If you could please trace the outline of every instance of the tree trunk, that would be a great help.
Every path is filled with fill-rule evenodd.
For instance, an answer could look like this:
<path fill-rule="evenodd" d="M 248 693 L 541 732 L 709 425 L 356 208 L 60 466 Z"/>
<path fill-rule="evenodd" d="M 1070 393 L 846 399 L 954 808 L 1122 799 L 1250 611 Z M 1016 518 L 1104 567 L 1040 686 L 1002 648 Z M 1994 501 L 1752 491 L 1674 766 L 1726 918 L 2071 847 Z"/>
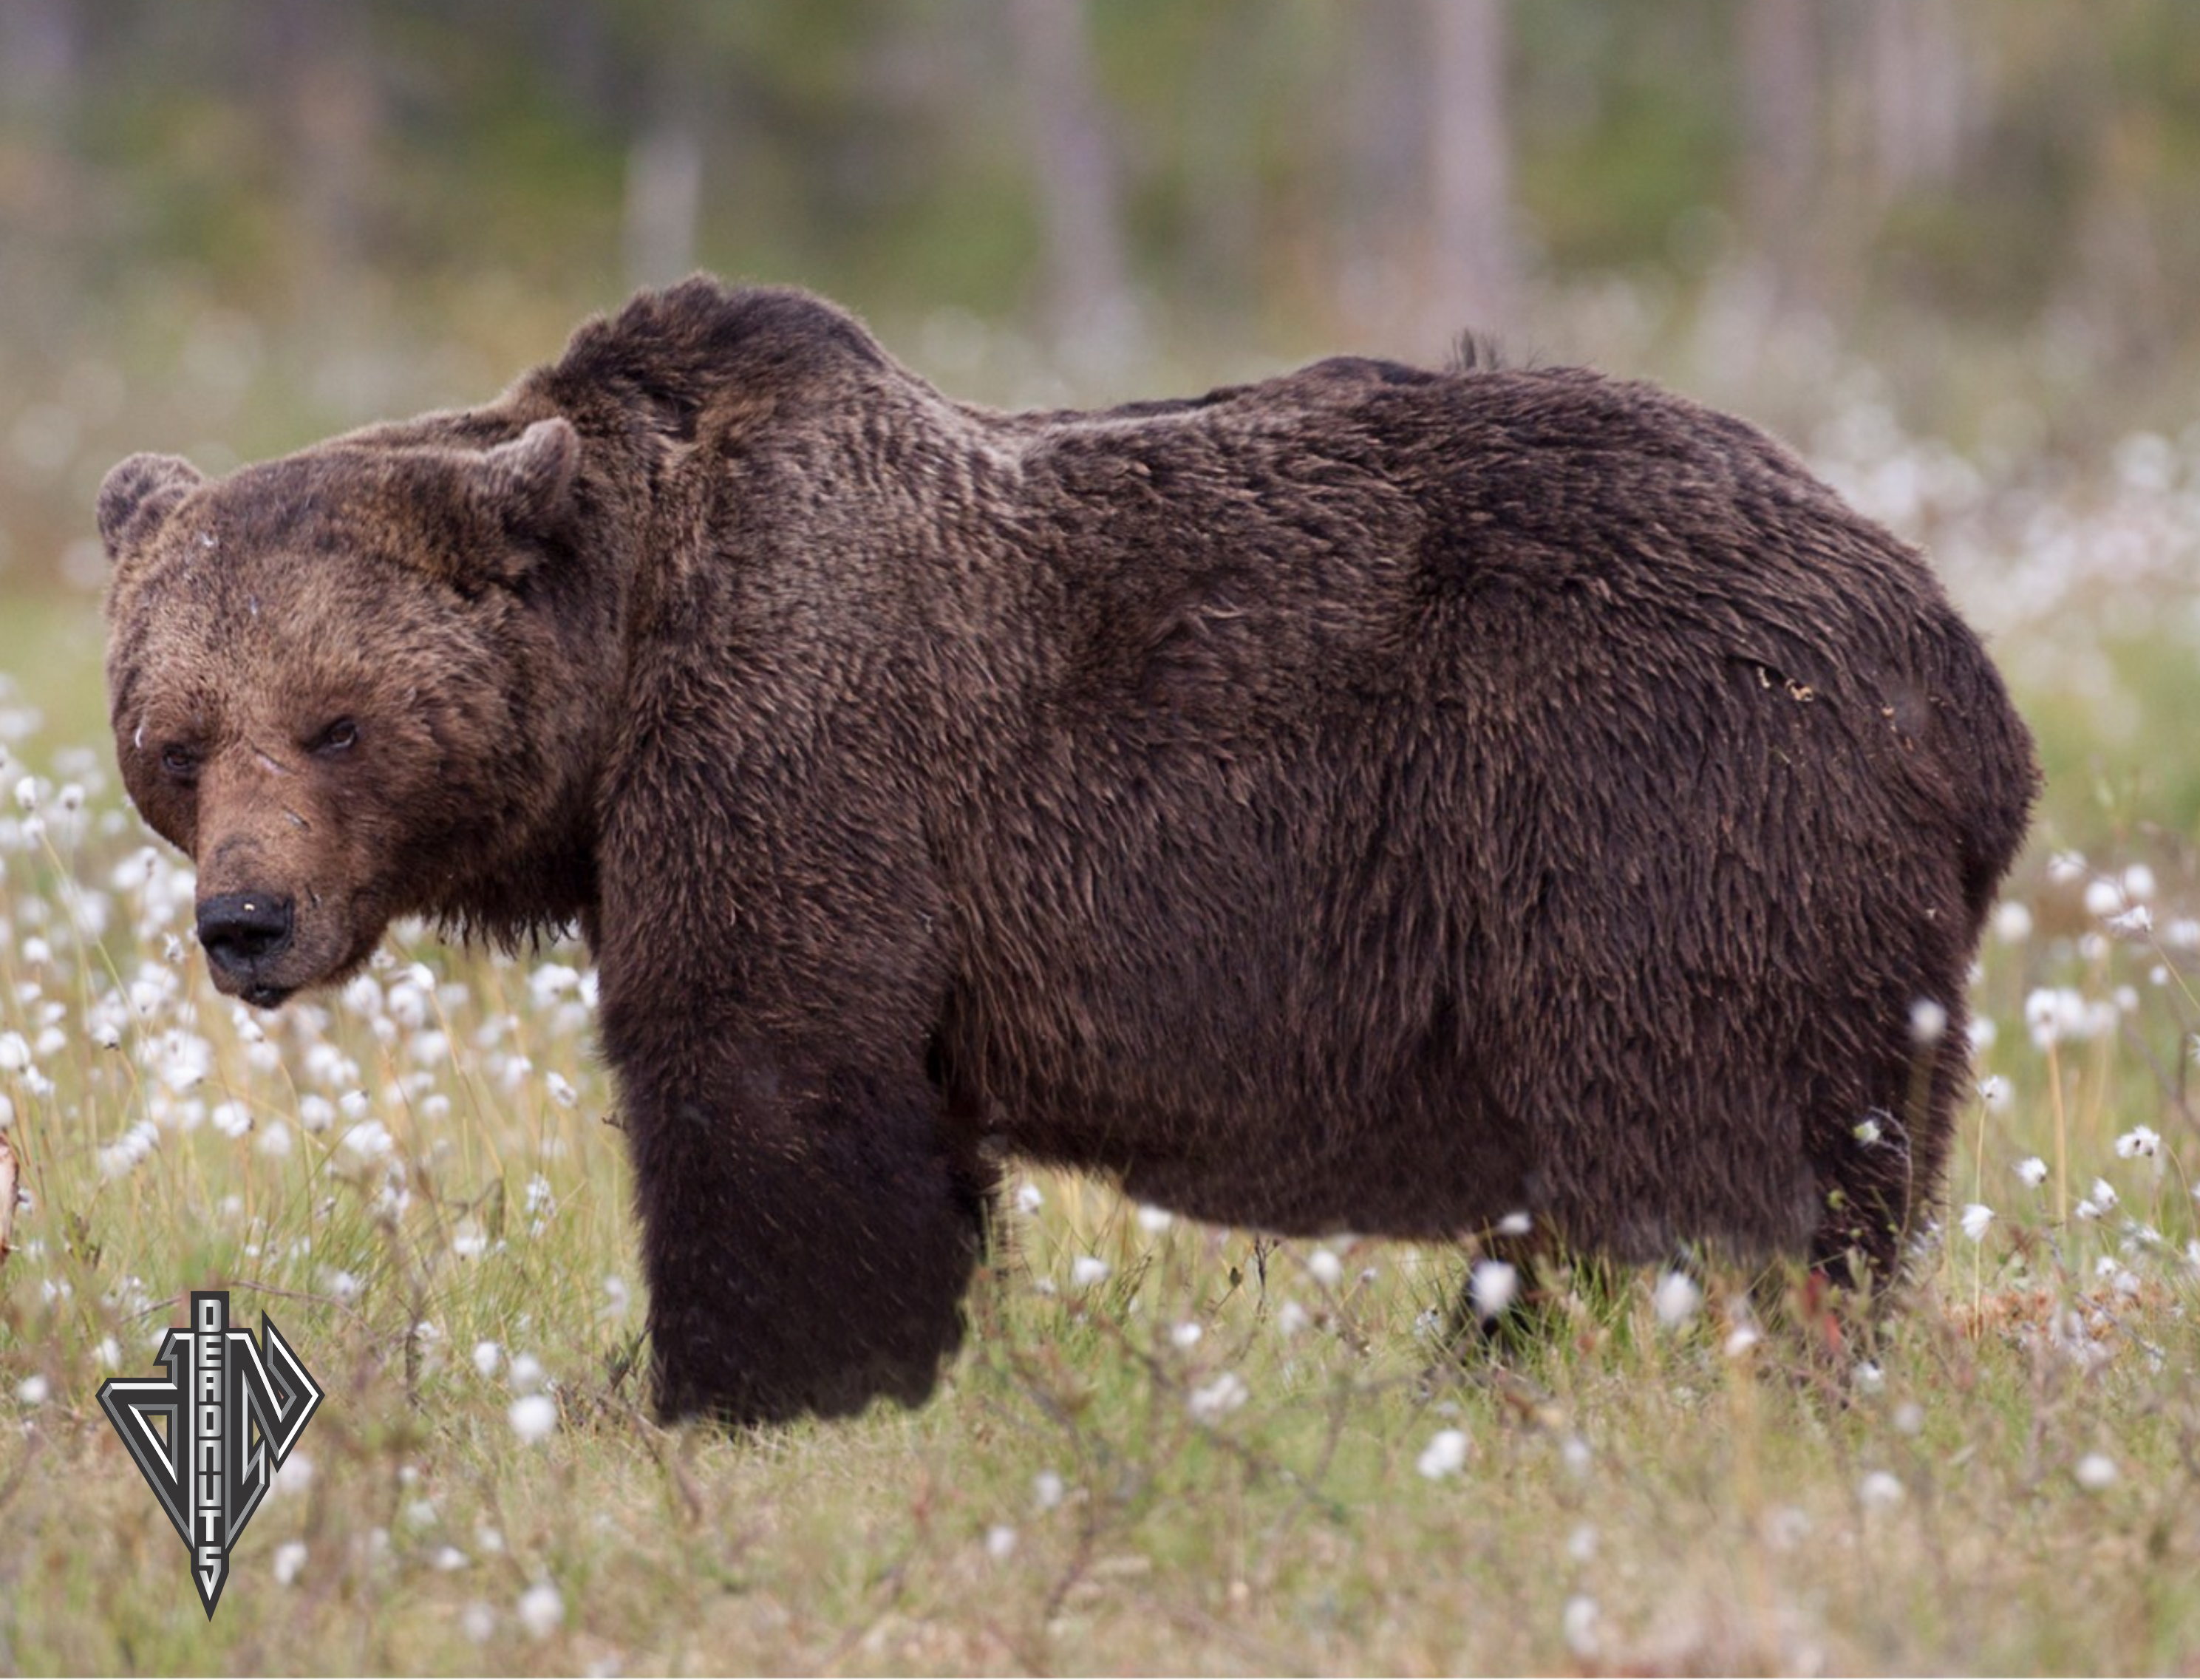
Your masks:
<path fill-rule="evenodd" d="M 1044 235 L 1044 321 L 1053 346 L 1072 362 L 1100 366 L 1125 351 L 1137 338 L 1136 308 L 1130 293 L 1120 209 L 1118 167 L 1092 74 L 1082 0 L 1009 0 L 1009 23 L 1027 102 Z"/>

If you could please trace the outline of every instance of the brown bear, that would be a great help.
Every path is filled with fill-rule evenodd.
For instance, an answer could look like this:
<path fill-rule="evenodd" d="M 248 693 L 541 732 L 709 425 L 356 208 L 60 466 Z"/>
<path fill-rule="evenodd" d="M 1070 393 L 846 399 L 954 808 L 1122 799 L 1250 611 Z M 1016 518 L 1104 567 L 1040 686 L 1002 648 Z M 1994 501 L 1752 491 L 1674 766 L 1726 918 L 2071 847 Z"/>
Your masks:
<path fill-rule="evenodd" d="M 999 413 L 947 400 L 824 301 L 699 279 L 637 298 L 487 407 L 374 427 L 212 481 L 173 457 L 132 458 L 102 487 L 113 722 L 126 785 L 148 821 L 196 860 L 199 934 L 219 986 L 262 1007 L 350 974 L 401 914 L 507 941 L 577 922 L 600 969 L 601 1029 L 636 1173 L 660 1408 L 756 1420 L 926 1396 L 956 1344 L 1001 1151 L 1107 1173 L 1147 1202 L 1273 1232 L 1460 1238 L 1520 1213 L 1578 1248 L 1635 1262 L 1699 1245 L 1892 1269 L 1938 1189 L 1966 1066 L 1966 967 L 2036 790 L 2032 745 L 1987 658 L 1922 561 L 1752 427 L 1653 388 L 1576 370 L 1427 372 L 1350 358 L 1197 399 L 1091 413 Z"/>

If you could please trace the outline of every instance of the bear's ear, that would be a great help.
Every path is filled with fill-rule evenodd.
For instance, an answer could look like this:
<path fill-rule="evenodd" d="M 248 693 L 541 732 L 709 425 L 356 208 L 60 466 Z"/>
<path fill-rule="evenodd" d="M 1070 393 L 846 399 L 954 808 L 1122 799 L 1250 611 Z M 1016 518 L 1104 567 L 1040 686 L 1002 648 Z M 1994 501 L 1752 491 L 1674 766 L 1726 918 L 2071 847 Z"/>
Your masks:
<path fill-rule="evenodd" d="M 97 528 L 111 561 L 120 559 L 126 552 L 143 546 L 193 489 L 204 482 L 203 475 L 187 460 L 171 455 L 138 454 L 121 461 L 107 474 L 97 499 Z"/>
<path fill-rule="evenodd" d="M 540 540 L 554 538 L 567 532 L 576 512 L 574 495 L 581 451 L 579 437 L 570 422 L 560 417 L 535 422 L 518 438 L 489 449 L 471 466 L 471 489 L 477 506 L 515 536 Z"/>

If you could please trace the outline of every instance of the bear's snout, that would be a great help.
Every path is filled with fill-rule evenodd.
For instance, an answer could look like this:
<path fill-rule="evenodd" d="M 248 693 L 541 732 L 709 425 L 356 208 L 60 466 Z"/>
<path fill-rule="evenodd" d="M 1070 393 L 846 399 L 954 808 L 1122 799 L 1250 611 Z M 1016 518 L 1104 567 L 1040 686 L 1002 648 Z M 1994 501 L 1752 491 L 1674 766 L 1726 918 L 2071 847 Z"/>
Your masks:
<path fill-rule="evenodd" d="M 197 907 L 196 932 L 212 966 L 231 982 L 244 982 L 239 989 L 249 1002 L 268 1007 L 287 997 L 289 989 L 270 986 L 255 979 L 260 965 L 290 947 L 295 928 L 295 903 L 290 896 L 245 890 L 223 893 L 203 899 Z"/>

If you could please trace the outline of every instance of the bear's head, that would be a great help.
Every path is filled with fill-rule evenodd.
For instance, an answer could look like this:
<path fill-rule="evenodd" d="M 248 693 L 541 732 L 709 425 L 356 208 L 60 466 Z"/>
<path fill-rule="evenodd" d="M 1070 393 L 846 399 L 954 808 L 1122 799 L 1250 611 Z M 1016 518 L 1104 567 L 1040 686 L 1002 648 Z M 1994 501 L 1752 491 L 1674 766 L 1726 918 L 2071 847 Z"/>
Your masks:
<path fill-rule="evenodd" d="M 110 557 L 108 688 L 120 767 L 139 812 L 197 865 L 197 932 L 220 990 L 271 1008 L 299 989 L 342 980 L 364 963 L 391 917 L 418 913 L 490 928 L 570 917 L 578 906 L 540 901 L 547 884 L 527 880 L 529 858 L 574 805 L 570 688 L 542 604 L 545 573 L 571 564 L 580 443 L 570 423 L 553 417 L 497 442 L 389 441 L 366 433 L 214 480 L 174 456 L 135 455 L 110 471 L 97 499 L 98 527 Z"/>

